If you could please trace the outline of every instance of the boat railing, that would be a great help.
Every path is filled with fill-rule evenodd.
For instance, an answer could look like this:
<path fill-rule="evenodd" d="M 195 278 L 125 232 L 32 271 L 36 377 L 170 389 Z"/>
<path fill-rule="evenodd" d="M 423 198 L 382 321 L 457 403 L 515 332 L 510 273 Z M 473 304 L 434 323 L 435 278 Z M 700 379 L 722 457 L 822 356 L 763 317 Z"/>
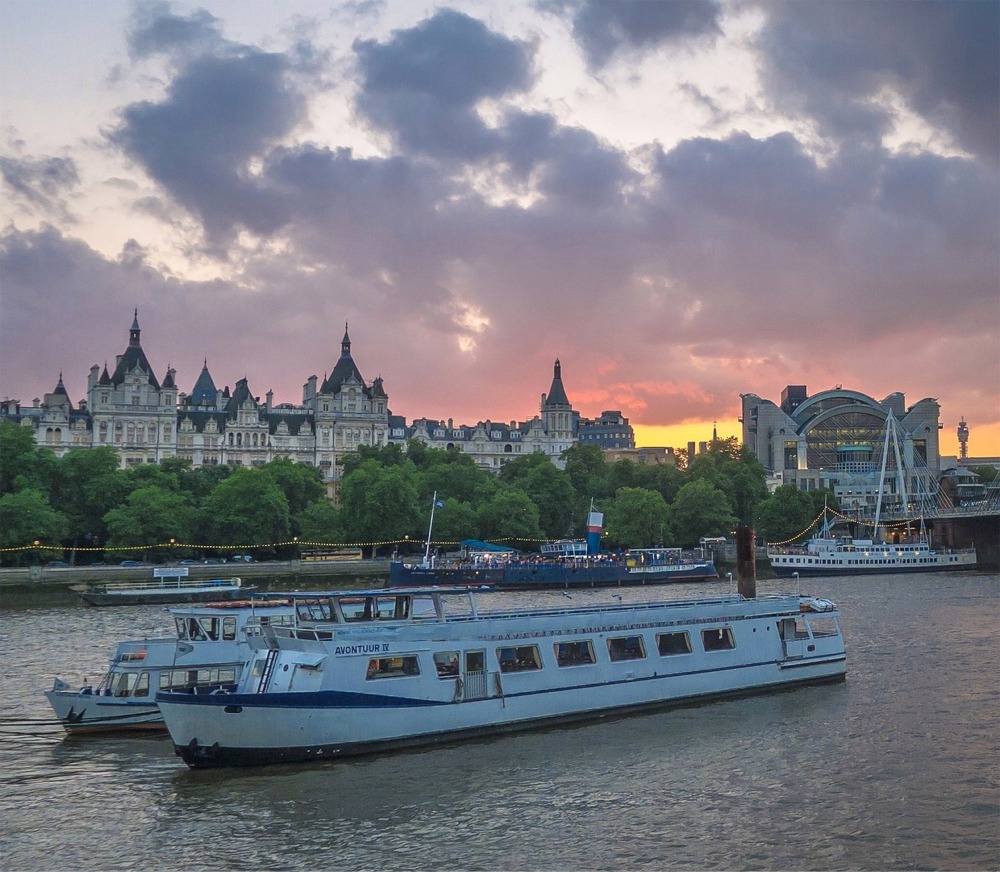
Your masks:
<path fill-rule="evenodd" d="M 241 583 L 241 578 L 203 580 L 195 579 L 187 579 L 177 576 L 171 576 L 149 581 L 127 582 L 103 582 L 95 586 L 94 590 L 105 592 L 128 591 L 179 590 L 191 588 L 208 588 L 217 587 L 222 588 L 239 587 Z"/>

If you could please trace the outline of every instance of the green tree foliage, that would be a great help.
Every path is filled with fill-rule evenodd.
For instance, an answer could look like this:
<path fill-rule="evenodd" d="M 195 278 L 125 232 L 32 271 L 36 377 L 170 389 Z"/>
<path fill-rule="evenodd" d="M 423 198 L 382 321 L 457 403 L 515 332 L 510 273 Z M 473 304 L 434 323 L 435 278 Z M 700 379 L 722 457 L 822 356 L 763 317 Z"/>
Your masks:
<path fill-rule="evenodd" d="M 299 515 L 300 530 L 298 534 L 301 540 L 308 542 L 329 543 L 344 543 L 344 535 L 339 512 L 326 497 L 321 497 L 308 505 Z"/>
<path fill-rule="evenodd" d="M 127 474 L 119 469 L 119 455 L 111 446 L 85 449 L 71 449 L 60 459 L 51 502 L 67 517 L 68 524 L 67 537 L 72 547 L 95 547 L 105 543 L 106 529 L 103 518 L 112 509 L 121 504 L 129 489 Z"/>
<path fill-rule="evenodd" d="M 687 483 L 681 487 L 674 502 L 670 507 L 669 518 L 677 545 L 693 548 L 697 546 L 701 537 L 730 536 L 736 521 L 726 494 L 704 479 L 696 479 Z"/>
<path fill-rule="evenodd" d="M 402 539 L 407 535 L 415 536 L 420 524 L 420 512 L 418 506 L 418 476 L 412 465 L 383 467 L 370 458 L 343 479 L 340 492 L 341 514 L 345 536 L 350 544 L 370 545 L 372 557 L 376 556 L 380 547 L 392 548 L 380 544 Z"/>
<path fill-rule="evenodd" d="M 503 488 L 487 501 L 480 506 L 477 512 L 477 523 L 480 534 L 478 538 L 494 542 L 504 542 L 526 550 L 537 550 L 544 537 L 540 528 L 538 508 L 524 492 L 514 488 Z"/>
<path fill-rule="evenodd" d="M 261 471 L 239 468 L 216 486 L 205 500 L 202 523 L 207 535 L 206 541 L 217 547 L 228 549 L 249 547 L 257 544 L 282 542 L 291 538 L 288 500 L 272 476 Z"/>
<path fill-rule="evenodd" d="M 46 544 L 62 541 L 68 526 L 65 517 L 52 507 L 43 493 L 33 489 L 25 489 L 14 493 L 6 493 L 0 496 L 0 547 L 11 548 L 30 546 L 36 541 Z M 27 563 L 34 561 L 33 552 L 23 552 L 16 562 Z"/>
<path fill-rule="evenodd" d="M 436 509 L 434 520 L 433 538 L 435 542 L 450 543 L 458 543 L 465 539 L 478 537 L 478 525 L 476 513 L 471 503 L 457 500 L 447 499 L 444 509 Z M 448 550 L 453 550 L 455 545 L 447 545 Z"/>
<path fill-rule="evenodd" d="M 730 509 L 737 521 L 748 524 L 752 521 L 757 504 L 767 496 L 764 468 L 749 449 L 741 446 L 735 436 L 724 439 L 714 439 L 706 452 L 696 455 L 689 463 L 689 479 L 694 480 L 704 480 L 709 482 L 717 489 L 726 494 L 730 504 Z"/>
<path fill-rule="evenodd" d="M 565 472 L 577 496 L 577 504 L 575 508 L 574 516 L 582 516 L 592 500 L 600 501 L 611 496 L 614 492 L 609 485 L 610 468 L 606 461 L 603 450 L 596 445 L 586 445 L 579 443 L 572 446 L 563 453 L 565 464 Z"/>
<path fill-rule="evenodd" d="M 542 453 L 534 452 L 506 463 L 500 471 L 500 481 L 510 487 L 518 489 L 528 496 L 537 508 L 540 527 L 544 535 L 551 539 L 564 537 L 572 531 L 581 531 L 585 518 L 573 519 L 575 495 L 570 478 L 564 471 L 560 470 Z"/>
<path fill-rule="evenodd" d="M 978 466 L 969 467 L 969 471 L 975 473 L 979 478 L 979 483 L 985 485 L 989 484 L 995 481 L 1000 474 L 1000 470 L 993 466 L 987 465 L 976 465 Z"/>
<path fill-rule="evenodd" d="M 278 486 L 288 501 L 290 518 L 291 532 L 293 536 L 302 534 L 301 517 L 306 508 L 325 496 L 325 487 L 323 483 L 321 471 L 316 467 L 300 464 L 285 458 L 279 458 L 260 468 L 261 473 L 270 477 Z"/>
<path fill-rule="evenodd" d="M 627 547 L 653 547 L 667 544 L 671 538 L 668 505 L 659 492 L 641 488 L 620 488 L 608 510 L 605 527 L 609 544 Z"/>
<path fill-rule="evenodd" d="M 11 493 L 30 488 L 47 495 L 51 492 L 58 462 L 53 452 L 49 449 L 37 447 L 32 429 L 6 421 L 0 423 L 0 495 Z"/>
<path fill-rule="evenodd" d="M 496 491 L 496 479 L 487 471 L 477 466 L 470 456 L 460 452 L 449 452 L 433 449 L 427 449 L 420 489 L 421 499 L 429 506 L 434 492 L 441 498 L 450 501 L 455 500 L 470 504 L 487 498 Z"/>
<path fill-rule="evenodd" d="M 131 492 L 124 504 L 109 511 L 103 518 L 108 532 L 107 547 L 165 545 L 172 539 L 181 544 L 191 542 L 194 526 L 195 512 L 187 495 L 158 484 L 149 484 Z M 158 561 L 175 559 L 182 556 L 180 550 L 168 546 L 147 551 L 144 558 Z"/>
<path fill-rule="evenodd" d="M 810 493 L 801 490 L 791 483 L 779 487 L 767 498 L 758 505 L 755 522 L 758 541 L 775 543 L 788 541 L 803 535 L 811 528 L 817 517 L 816 505 Z"/>

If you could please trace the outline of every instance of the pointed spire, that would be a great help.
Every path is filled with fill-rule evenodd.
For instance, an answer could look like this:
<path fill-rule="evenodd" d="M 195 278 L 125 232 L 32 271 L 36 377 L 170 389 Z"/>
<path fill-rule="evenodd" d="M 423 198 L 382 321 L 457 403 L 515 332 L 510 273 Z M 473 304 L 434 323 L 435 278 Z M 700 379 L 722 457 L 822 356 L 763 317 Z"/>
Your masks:
<path fill-rule="evenodd" d="M 348 323 L 345 319 L 345 332 L 342 341 L 342 357 L 350 357 L 351 342 L 348 331 Z"/>
<path fill-rule="evenodd" d="M 129 345 L 137 347 L 140 345 L 140 329 L 137 317 L 137 307 L 134 312 L 134 319 L 130 331 Z"/>
<path fill-rule="evenodd" d="M 554 365 L 553 379 L 551 387 L 545 399 L 544 407 L 561 406 L 569 406 L 570 404 L 564 389 L 561 378 L 561 364 L 559 359 L 557 358 Z"/>

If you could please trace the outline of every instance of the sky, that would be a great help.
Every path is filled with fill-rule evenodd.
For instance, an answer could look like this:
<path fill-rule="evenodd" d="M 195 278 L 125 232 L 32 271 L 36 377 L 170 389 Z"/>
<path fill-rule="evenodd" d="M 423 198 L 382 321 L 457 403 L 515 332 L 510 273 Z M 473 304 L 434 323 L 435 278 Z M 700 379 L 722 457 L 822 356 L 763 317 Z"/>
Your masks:
<path fill-rule="evenodd" d="M 144 349 L 159 379 L 172 366 L 180 391 L 191 391 L 205 361 L 219 388 L 246 377 L 253 394 L 299 404 L 306 379 L 332 371 L 348 324 L 354 359 L 366 381 L 381 375 L 394 414 L 474 423 L 531 419 L 560 359 L 567 397 L 585 417 L 619 409 L 632 422 L 640 445 L 676 445 L 740 433 L 740 393 L 779 401 L 784 385 L 805 384 L 811 395 L 841 385 L 879 399 L 902 390 L 909 406 L 928 396 L 941 403 L 942 453 L 957 454 L 956 427 L 965 418 L 972 456 L 1000 456 L 1000 2 L 533 0 L 494 2 L 252 0 L 158 3 L 76 0 L 3 0 L 0 23 L 0 395 L 29 403 L 63 382 L 74 403 L 84 399 L 90 366 L 115 365 L 137 309 Z"/>

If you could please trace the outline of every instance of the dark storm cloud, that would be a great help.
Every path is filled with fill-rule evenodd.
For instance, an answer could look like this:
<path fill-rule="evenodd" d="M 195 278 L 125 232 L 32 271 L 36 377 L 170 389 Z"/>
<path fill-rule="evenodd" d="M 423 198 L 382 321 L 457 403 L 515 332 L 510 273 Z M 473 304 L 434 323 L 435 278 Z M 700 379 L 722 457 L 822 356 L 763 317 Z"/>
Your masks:
<path fill-rule="evenodd" d="M 925 0 L 921 2 L 885 2 L 881 0 L 844 0 L 840 2 L 763 2 L 767 20 L 759 39 L 763 80 L 778 108 L 794 113 L 803 111 L 816 119 L 827 133 L 839 139 L 860 136 L 870 139 L 888 131 L 893 119 L 873 101 L 885 87 L 899 92 L 910 109 L 934 125 L 950 132 L 957 144 L 971 153 L 995 160 L 1000 149 L 1000 55 L 997 44 L 1000 31 L 1000 5 L 993 0 Z"/>
<path fill-rule="evenodd" d="M 64 221 L 72 221 L 64 197 L 78 185 L 80 180 L 75 162 L 71 158 L 51 157 L 46 158 L 10 157 L 0 157 L 0 174 L 5 182 L 21 200 L 50 217 L 57 217 Z"/>
<path fill-rule="evenodd" d="M 650 0 L 536 0 L 535 4 L 540 10 L 570 17 L 573 36 L 580 44 L 591 68 L 601 68 L 617 55 L 633 50 L 647 50 L 667 43 L 680 44 L 694 40 L 713 40 L 722 34 L 719 24 L 723 6 L 714 0 L 672 0 L 665 2 Z"/>
<path fill-rule="evenodd" d="M 526 179 L 533 173 L 537 191 L 547 199 L 559 200 L 569 205 L 593 208 L 613 204 L 619 200 L 624 186 L 635 179 L 635 173 L 629 169 L 624 153 L 604 143 L 587 129 L 562 127 L 551 116 L 538 113 L 514 113 L 507 115 L 501 130 L 503 158 L 515 178 Z"/>
<path fill-rule="evenodd" d="M 223 43 L 218 20 L 205 10 L 197 10 L 188 16 L 174 14 L 168 3 L 152 3 L 136 7 L 132 28 L 128 35 L 128 43 L 131 55 L 135 58 L 142 58 L 161 53 L 167 53 L 209 50 Z"/>
<path fill-rule="evenodd" d="M 180 204 L 202 221 L 209 243 L 220 244 L 240 225 L 260 234 L 272 231 L 287 220 L 276 198 L 253 173 L 250 165 L 305 118 L 306 100 L 294 81 L 296 63 L 305 57 L 310 64 L 316 59 L 300 45 L 289 55 L 266 52 L 217 40 L 213 20 L 197 13 L 188 20 L 171 16 L 154 18 L 134 31 L 132 37 L 147 52 L 211 45 L 215 52 L 172 55 L 178 69 L 161 100 L 132 103 L 121 112 L 121 124 L 109 134 L 111 141 L 137 162 Z"/>
<path fill-rule="evenodd" d="M 395 32 L 389 42 L 358 41 L 354 44 L 362 80 L 362 90 L 357 101 L 358 110 L 375 125 L 394 135 L 402 148 L 436 156 L 478 159 L 497 149 L 498 137 L 475 112 L 479 101 L 500 98 L 528 87 L 532 80 L 531 51 L 527 45 L 490 31 L 481 21 L 451 10 L 443 10 L 415 27 Z"/>

